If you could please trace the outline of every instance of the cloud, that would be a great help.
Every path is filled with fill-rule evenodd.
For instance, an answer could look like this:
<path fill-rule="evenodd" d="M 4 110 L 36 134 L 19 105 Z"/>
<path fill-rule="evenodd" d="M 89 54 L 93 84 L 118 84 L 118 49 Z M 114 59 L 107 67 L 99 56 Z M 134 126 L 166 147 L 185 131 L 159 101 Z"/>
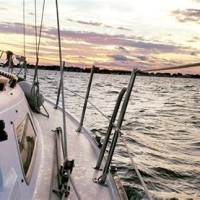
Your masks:
<path fill-rule="evenodd" d="M 137 56 L 135 57 L 142 61 L 147 61 L 148 59 L 148 57 L 146 56 Z"/>
<path fill-rule="evenodd" d="M 89 22 L 78 20 L 66 19 L 71 22 L 75 22 L 81 24 L 95 26 L 101 26 L 102 24 L 103 23 L 95 22 L 89 21 L 91 22 Z"/>
<path fill-rule="evenodd" d="M 0 34 L 19 34 L 19 35 L 23 34 L 23 30 L 24 26 L 23 23 L 19 23 L 17 22 L 13 23 L 9 23 L 3 22 L 5 23 L 0 23 Z M 33 25 L 26 25 L 25 28 L 25 34 L 31 36 L 35 36 L 35 26 Z M 47 37 L 50 36 L 54 38 L 54 40 L 57 35 L 55 32 L 54 35 L 55 33 L 54 37 L 51 33 L 49 36 L 48 31 L 49 29 L 43 25 L 43 33 L 48 33 L 43 37 Z M 38 33 L 40 29 L 40 28 L 38 25 L 37 27 Z"/>
<path fill-rule="evenodd" d="M 112 26 L 108 25 L 104 25 L 105 28 L 114 28 Z"/>
<path fill-rule="evenodd" d="M 112 34 L 114 35 L 109 34 L 97 33 L 93 32 L 79 31 L 61 30 L 62 43 L 67 43 L 69 40 L 71 44 L 79 44 L 83 43 L 89 47 L 98 47 L 98 49 L 105 49 L 106 46 L 114 46 L 116 52 L 118 48 L 118 54 L 122 54 L 119 52 L 128 53 L 133 52 L 139 55 L 145 55 L 156 52 L 160 54 L 161 53 L 172 53 L 177 52 L 184 53 L 188 51 L 192 52 L 192 49 L 188 47 L 184 47 L 179 45 L 173 44 L 166 44 L 158 41 L 156 42 L 149 40 L 144 40 L 144 38 L 140 38 L 136 36 L 127 36 L 123 34 Z M 0 26 L 1 33 L 12 34 L 23 34 L 23 23 L 1 23 Z M 47 38 L 49 42 L 48 46 L 55 43 L 55 38 L 57 38 L 57 29 L 53 27 L 47 27 L 43 26 L 42 35 L 43 39 Z M 26 28 L 26 35 L 33 36 L 35 35 L 34 30 L 35 29 L 33 25 L 27 25 Z M 143 57 L 139 59 L 144 59 Z"/>
<path fill-rule="evenodd" d="M 29 12 L 29 15 L 34 16 L 35 16 L 35 13 L 31 12 Z"/>
<path fill-rule="evenodd" d="M 197 56 L 197 53 L 195 52 L 191 52 L 192 57 L 193 56 Z"/>
<path fill-rule="evenodd" d="M 122 55 L 108 55 L 108 57 L 110 57 L 117 61 L 128 61 L 128 58 L 126 56 Z"/>
<path fill-rule="evenodd" d="M 123 27 L 116 27 L 108 25 L 102 23 L 89 21 L 88 23 L 88 21 L 76 20 L 71 19 L 67 19 L 67 21 L 80 24 L 94 26 L 101 26 L 107 28 L 115 29 L 115 28 L 119 30 L 126 31 L 133 31 L 131 29 Z"/>
<path fill-rule="evenodd" d="M 0 26 L 1 33 L 12 34 L 21 34 L 23 29 L 22 29 L 23 27 L 21 23 L 1 23 Z"/>
<path fill-rule="evenodd" d="M 118 27 L 117 29 L 121 30 L 132 31 L 132 29 L 130 29 L 122 27 Z"/>
<path fill-rule="evenodd" d="M 127 47 L 138 48 L 148 50 L 152 50 L 150 51 L 156 50 L 160 52 L 171 52 L 176 50 L 180 50 L 180 47 L 178 46 L 167 44 L 160 43 L 156 43 L 149 41 L 142 41 L 134 40 L 132 37 L 130 38 L 124 35 L 115 35 L 101 34 L 92 32 L 88 32 L 72 31 L 63 30 L 61 33 L 62 37 L 66 38 L 67 39 L 78 41 L 84 41 L 84 42 L 96 45 L 109 45 L 120 46 L 125 48 Z M 46 34 L 57 34 L 56 29 L 52 28 L 51 27 Z"/>
<path fill-rule="evenodd" d="M 178 10 L 172 11 L 172 15 L 175 17 L 178 22 L 193 22 L 200 23 L 200 10 L 198 9 L 188 9 L 184 10 Z"/>
<path fill-rule="evenodd" d="M 62 46 L 65 53 L 64 59 L 68 60 L 69 64 L 76 66 L 77 64 L 86 66 L 90 65 L 95 64 L 100 67 L 106 67 L 116 69 L 131 69 L 134 67 L 139 67 L 144 68 L 150 66 L 162 66 L 166 65 L 173 64 L 173 60 L 162 60 L 167 55 L 174 55 L 174 53 L 181 55 L 191 56 L 195 57 L 197 50 L 190 47 L 186 47 L 170 43 L 166 44 L 158 41 L 150 40 L 146 40 L 142 37 L 140 38 L 136 36 L 127 36 L 123 34 L 106 34 L 91 32 L 81 31 L 77 31 L 61 30 Z M 57 46 L 57 29 L 52 27 L 45 27 L 44 25 L 42 33 L 42 41 L 41 50 L 42 56 L 46 57 L 50 55 L 54 57 L 55 52 L 55 48 L 48 48 L 53 46 Z M 23 23 L 1 23 L 0 26 L 1 34 L 17 34 L 22 35 L 23 31 Z M 34 26 L 30 25 L 26 27 L 26 34 L 30 36 L 35 36 L 34 30 Z M 28 48 L 29 48 L 27 52 L 34 52 L 34 40 L 31 39 L 26 41 L 29 42 Z M 8 41 L 10 44 L 14 41 Z M 157 52 L 159 55 L 157 58 Z M 99 60 L 103 60 L 102 62 Z"/>
<path fill-rule="evenodd" d="M 120 50 L 122 52 L 129 53 L 129 52 L 126 48 L 122 46 L 118 46 L 116 49 Z"/>
<path fill-rule="evenodd" d="M 142 54 L 147 53 L 153 52 L 164 53 L 179 51 L 180 52 L 186 50 L 182 47 L 174 44 L 167 44 L 160 42 L 146 41 L 142 38 L 139 38 L 134 36 L 130 36 L 130 37 L 123 34 L 113 34 L 115 35 L 91 32 L 81 31 L 77 31 L 61 30 L 61 35 L 64 41 L 67 40 L 73 41 L 74 43 L 82 41 L 87 44 L 94 45 L 99 47 L 104 46 L 109 46 L 109 45 L 117 47 L 125 52 L 128 47 L 129 51 L 131 50 L 129 49 L 135 49 L 138 51 L 143 51 Z M 21 23 L 1 23 L 0 26 L 1 33 L 12 34 L 22 34 L 23 32 L 23 24 Z M 43 26 L 42 37 L 52 39 L 52 43 L 54 41 L 57 36 L 57 29 L 52 27 L 47 27 Z M 34 26 L 30 25 L 29 25 L 27 26 L 26 27 L 26 34 L 32 36 L 34 36 Z"/>
<path fill-rule="evenodd" d="M 196 36 L 192 37 L 194 38 L 188 40 L 188 42 L 195 43 L 200 41 L 200 37 Z"/>

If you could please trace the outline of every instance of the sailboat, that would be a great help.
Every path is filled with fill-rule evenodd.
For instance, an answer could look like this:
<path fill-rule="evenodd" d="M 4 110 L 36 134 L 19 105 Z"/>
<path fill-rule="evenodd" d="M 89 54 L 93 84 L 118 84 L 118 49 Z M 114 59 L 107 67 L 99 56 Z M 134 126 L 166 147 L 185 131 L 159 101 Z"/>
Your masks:
<path fill-rule="evenodd" d="M 34 100 L 35 96 L 31 92 L 32 88 L 30 84 L 25 81 L 18 82 L 17 76 L 1 70 L 0 82 L 3 86 L 0 95 L 1 102 L 0 105 L 0 162 L 0 199 L 61 199 L 69 197 L 72 199 L 121 199 L 117 188 L 111 173 L 106 174 L 107 178 L 104 183 L 99 181 L 97 177 L 101 177 L 102 171 L 94 169 L 94 165 L 97 160 L 99 149 L 97 144 L 92 136 L 90 131 L 86 128 L 82 126 L 80 132 L 76 131 L 79 125 L 78 121 L 66 111 L 62 112 L 62 108 L 55 109 L 55 104 L 43 99 L 40 94 L 38 99 L 48 112 L 48 117 L 41 113 L 42 108 L 33 105 L 29 102 Z M 64 141 L 64 132 L 62 131 L 63 113 L 67 128 L 67 141 L 70 142 L 70 147 L 68 150 Z M 65 156 L 68 154 L 72 160 Z M 32 99 L 28 98 L 29 94 Z"/>
<path fill-rule="evenodd" d="M 112 156 L 116 141 L 110 150 L 110 155 L 106 162 L 104 154 L 109 138 L 104 146 L 104 150 L 101 151 L 99 139 L 93 137 L 89 129 L 83 126 L 83 120 L 93 74 L 92 70 L 84 104 L 82 117 L 80 122 L 67 111 L 65 109 L 63 79 L 63 64 L 61 59 L 61 71 L 60 84 L 56 103 L 51 102 L 43 97 L 39 90 L 38 73 L 37 64 L 32 84 L 26 80 L 26 66 L 27 62 L 25 57 L 16 55 L 10 51 L 2 51 L 1 55 L 6 54 L 7 60 L 0 72 L 0 199 L 5 200 L 56 199 L 94 199 L 99 200 L 106 199 L 128 199 L 119 180 L 114 177 L 116 171 L 111 165 Z M 13 71 L 13 61 L 14 57 L 18 60 L 20 68 L 20 72 L 16 74 Z M 125 112 L 126 102 L 121 115 L 121 123 Z M 62 99 L 62 106 L 58 105 L 60 95 Z M 23 69 L 25 73 L 23 78 L 20 76 Z M 131 85 L 133 85 L 135 75 L 133 76 Z M 117 130 L 116 138 L 119 133 Z"/>
<path fill-rule="evenodd" d="M 37 56 L 35 72 L 32 82 L 26 81 L 27 62 L 25 56 L 19 56 L 10 51 L 2 51 L 0 58 L 3 54 L 7 54 L 7 60 L 0 72 L 0 199 L 4 200 L 59 199 L 66 199 L 109 200 L 124 200 L 128 199 L 118 176 L 115 166 L 112 166 L 112 158 L 119 135 L 123 138 L 121 131 L 121 127 L 131 93 L 138 70 L 134 69 L 131 74 L 127 88 L 122 88 L 117 99 L 103 144 L 98 136 L 94 137 L 89 128 L 85 127 L 83 123 L 95 67 L 91 67 L 91 73 L 85 97 L 82 114 L 80 121 L 65 109 L 64 88 L 63 83 L 64 63 L 62 60 L 60 37 L 58 33 L 60 57 L 60 74 L 57 101 L 53 102 L 45 98 L 40 92 L 38 78 L 38 70 L 37 66 L 39 61 Z M 152 198 L 133 160 L 128 152 L 132 163 L 148 199 Z M 19 63 L 19 73 L 13 73 L 13 58 L 16 58 Z M 198 64 L 186 65 L 158 70 L 199 66 L 199 62 Z M 109 149 L 108 143 L 112 129 L 114 129 L 114 135 Z M 21 77 L 21 73 L 24 69 L 24 77 Z M 119 115 L 117 123 L 115 123 L 117 114 Z M 108 149 L 107 159 L 105 155 L 106 149 Z M 58 32 L 59 34 L 59 22 L 58 24 Z M 58 104 L 62 101 L 62 105 Z"/>

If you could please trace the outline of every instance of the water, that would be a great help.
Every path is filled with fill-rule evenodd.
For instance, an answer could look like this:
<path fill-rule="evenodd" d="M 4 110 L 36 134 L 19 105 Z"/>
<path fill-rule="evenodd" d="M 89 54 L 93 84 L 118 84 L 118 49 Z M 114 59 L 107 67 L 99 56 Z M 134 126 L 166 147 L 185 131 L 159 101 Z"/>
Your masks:
<path fill-rule="evenodd" d="M 147 77 L 137 77 L 132 93 L 123 124 L 122 130 L 135 162 L 146 183 L 148 188 L 154 199 L 200 199 L 200 106 L 200 79 L 187 79 L 169 78 Z M 106 116 L 111 117 L 112 113 L 118 94 L 123 87 L 126 87 L 130 77 L 122 75 L 111 75 L 95 74 L 90 95 L 90 101 L 100 109 Z M 121 139 L 119 139 L 113 162 L 117 165 L 119 174 L 130 200 L 139 199 L 146 199 L 145 195 L 131 163 Z M 82 73 L 70 73 L 66 72 L 64 76 L 64 80 L 66 108 L 78 118 L 80 118 L 84 99 L 71 93 L 70 90 L 84 97 L 90 75 Z M 55 71 L 40 71 L 39 75 L 40 81 L 40 89 L 46 98 L 56 101 L 58 83 L 60 73 Z M 101 134 L 104 138 L 108 124 L 107 119 L 100 114 L 89 104 L 84 123 L 96 133 Z M 29 71 L 30 75 L 33 72 Z"/>

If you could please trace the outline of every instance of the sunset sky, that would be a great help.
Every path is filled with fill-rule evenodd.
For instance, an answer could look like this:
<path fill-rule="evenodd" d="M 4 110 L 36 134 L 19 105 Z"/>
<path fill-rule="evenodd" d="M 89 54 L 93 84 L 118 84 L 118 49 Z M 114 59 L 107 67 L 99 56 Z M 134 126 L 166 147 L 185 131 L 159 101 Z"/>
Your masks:
<path fill-rule="evenodd" d="M 141 69 L 158 68 L 200 62 L 200 0 L 114 0 L 58 0 L 59 4 L 63 59 L 66 63 L 66 66 L 91 67 L 93 64 L 97 67 L 111 69 L 131 70 L 136 67 Z M 17 55 L 23 55 L 23 0 L 12 0 L 6 1 L 0 0 L 0 50 L 4 51 L 11 50 Z M 56 15 L 55 1 L 51 0 L 46 0 L 46 4 L 44 12 L 44 19 L 40 50 L 40 64 L 51 65 L 59 65 L 58 58 L 58 49 Z M 34 0 L 25 0 L 26 46 L 25 50 L 28 63 L 35 64 L 35 15 Z M 37 25 L 40 25 L 43 0 L 37 0 Z M 180 71 L 183 73 L 196 73 L 200 74 L 200 67 L 196 67 Z M 2 63 L 5 56 L 2 56 L 1 61 Z"/>

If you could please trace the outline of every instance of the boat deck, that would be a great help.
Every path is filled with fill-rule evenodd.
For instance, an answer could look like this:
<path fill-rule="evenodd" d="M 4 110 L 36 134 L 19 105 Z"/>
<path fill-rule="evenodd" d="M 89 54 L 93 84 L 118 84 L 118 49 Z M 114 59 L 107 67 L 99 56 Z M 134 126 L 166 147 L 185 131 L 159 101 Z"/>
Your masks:
<path fill-rule="evenodd" d="M 110 174 L 107 178 L 106 186 L 99 185 L 93 182 L 93 178 L 98 178 L 102 173 L 102 171 L 98 171 L 93 168 L 96 164 L 99 150 L 91 135 L 90 131 L 83 127 L 80 133 L 76 132 L 78 125 L 77 120 L 70 115 L 70 114 L 66 112 L 67 139 L 68 159 L 70 160 L 75 159 L 75 166 L 71 175 L 75 183 L 75 186 L 82 199 L 93 199 L 97 200 L 108 199 L 120 199 L 119 194 L 115 186 L 114 180 Z M 49 112 L 50 118 L 45 117 L 39 114 L 34 114 L 37 119 L 40 126 L 44 135 L 42 136 L 43 150 L 42 160 L 44 160 L 41 167 L 43 174 L 46 174 L 45 179 L 39 179 L 39 189 L 36 193 L 36 199 L 48 199 L 47 196 L 50 195 L 50 199 L 56 199 L 56 194 L 45 194 L 43 190 L 44 184 L 51 184 L 51 178 L 50 174 L 52 170 L 51 166 L 52 166 L 51 162 L 56 164 L 55 157 L 55 146 L 54 133 L 50 130 L 54 130 L 58 127 L 62 127 L 62 113 L 59 109 L 55 110 L 53 105 L 46 101 L 45 106 Z M 77 199 L 77 197 L 72 186 L 71 185 L 70 194 L 70 199 Z M 52 188 L 56 189 L 56 187 L 54 184 Z M 48 186 L 51 187 L 51 185 Z"/>

